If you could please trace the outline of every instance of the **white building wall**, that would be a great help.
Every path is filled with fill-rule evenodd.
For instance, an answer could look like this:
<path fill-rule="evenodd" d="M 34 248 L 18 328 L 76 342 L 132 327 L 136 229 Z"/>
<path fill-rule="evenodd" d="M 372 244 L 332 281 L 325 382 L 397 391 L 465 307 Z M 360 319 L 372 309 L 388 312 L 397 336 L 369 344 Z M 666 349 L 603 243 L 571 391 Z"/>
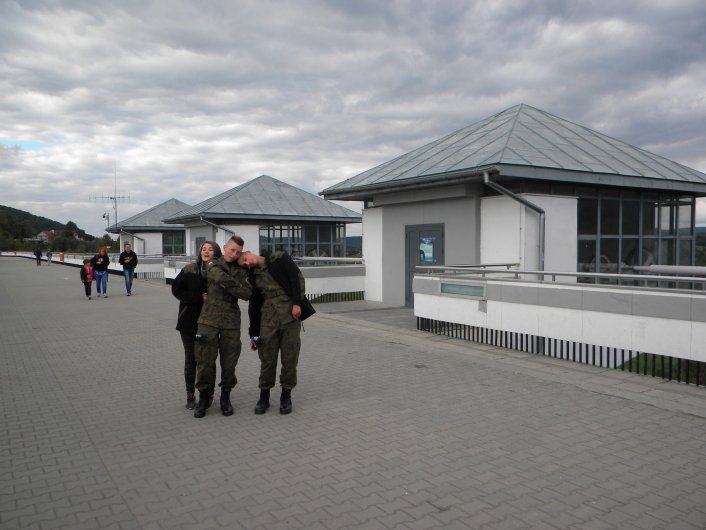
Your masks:
<path fill-rule="evenodd" d="M 545 211 L 545 259 L 544 270 L 551 271 L 564 271 L 575 272 L 577 265 L 577 197 L 571 197 L 540 195 L 527 195 L 522 196 Z M 525 223 L 525 251 L 526 261 L 530 267 L 539 267 L 539 215 L 531 209 L 524 207 Z M 574 278 L 565 281 L 575 282 Z"/>
<path fill-rule="evenodd" d="M 365 287 L 365 299 L 375 301 L 383 301 L 383 262 L 384 258 L 383 231 L 383 208 L 371 208 L 363 211 L 362 232 L 362 254 L 366 264 Z"/>
<path fill-rule="evenodd" d="M 366 299 L 399 305 L 405 305 L 405 229 L 407 225 L 444 224 L 445 264 L 476 264 L 479 258 L 478 229 L 478 195 L 476 186 L 457 185 L 439 189 L 385 195 L 381 198 L 375 197 L 375 208 L 365 209 L 363 213 L 363 253 L 366 265 Z"/>
<path fill-rule="evenodd" d="M 155 233 L 135 234 L 144 239 L 145 249 L 145 255 L 161 255 L 163 251 L 163 235 L 160 231 L 159 233 Z"/>
<path fill-rule="evenodd" d="M 525 207 L 509 197 L 500 195 L 481 198 L 480 257 L 480 263 L 520 263 L 521 268 L 524 261 L 524 243 L 522 235 L 522 211 Z"/>
<path fill-rule="evenodd" d="M 186 242 L 189 255 L 194 255 L 199 251 L 195 247 L 196 238 L 202 237 L 207 240 L 214 241 L 222 248 L 227 241 L 235 234 L 243 238 L 245 242 L 245 249 L 259 254 L 259 224 L 224 224 L 219 228 L 206 224 L 194 224 L 186 228 Z"/>
<path fill-rule="evenodd" d="M 245 241 L 244 249 L 254 252 L 256 254 L 260 254 L 259 241 L 259 224 L 234 224 L 232 225 L 222 225 L 232 231 L 232 233 L 229 232 L 223 233 L 223 230 L 219 230 L 219 235 L 223 235 L 223 243 L 218 242 L 221 245 L 228 241 L 233 235 L 238 235 Z"/>
<path fill-rule="evenodd" d="M 520 268 L 528 270 L 539 270 L 539 214 L 511 197 L 501 195 L 481 198 L 481 263 L 519 263 Z M 524 194 L 522 196 L 545 211 L 545 259 L 544 270 L 553 271 L 575 271 L 577 260 L 577 198 Z"/>
<path fill-rule="evenodd" d="M 196 238 L 203 238 L 210 241 L 214 240 L 213 228 L 208 225 L 192 225 L 190 226 L 186 226 L 186 233 L 185 238 L 186 254 L 192 256 L 196 256 L 199 250 L 196 246 Z"/>

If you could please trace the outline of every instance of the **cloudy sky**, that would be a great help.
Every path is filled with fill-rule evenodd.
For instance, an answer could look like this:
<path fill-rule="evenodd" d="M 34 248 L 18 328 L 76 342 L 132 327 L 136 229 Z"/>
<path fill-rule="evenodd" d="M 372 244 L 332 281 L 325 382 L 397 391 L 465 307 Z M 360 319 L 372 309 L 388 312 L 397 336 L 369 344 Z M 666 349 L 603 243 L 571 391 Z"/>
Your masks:
<path fill-rule="evenodd" d="M 174 197 L 192 205 L 265 173 L 314 193 L 430 141 L 522 102 L 706 172 L 706 3 L 702 0 L 541 1 L 499 0 L 320 0 L 100 1 L 0 0 L 0 203 L 64 222 L 71 220 L 93 235 L 103 235 L 111 203 L 90 197 L 115 194 L 130 197 L 117 205 L 120 220 Z M 697 215 L 706 225 L 706 208 Z"/>

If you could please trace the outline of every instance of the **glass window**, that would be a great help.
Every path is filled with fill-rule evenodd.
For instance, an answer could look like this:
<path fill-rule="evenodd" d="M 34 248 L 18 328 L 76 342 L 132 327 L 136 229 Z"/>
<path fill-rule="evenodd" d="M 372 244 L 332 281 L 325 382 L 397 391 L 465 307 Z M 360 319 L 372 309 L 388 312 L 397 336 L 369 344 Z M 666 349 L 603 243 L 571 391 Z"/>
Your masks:
<path fill-rule="evenodd" d="M 601 216 L 600 233 L 603 235 L 619 235 L 619 213 L 620 203 L 616 200 L 604 200 L 601 201 Z"/>
<path fill-rule="evenodd" d="M 643 266 L 649 266 L 658 263 L 656 257 L 658 254 L 658 239 L 643 239 L 642 244 L 640 251 L 640 259 L 639 263 Z"/>
<path fill-rule="evenodd" d="M 692 242 L 689 238 L 689 240 L 679 240 L 679 248 L 678 265 L 691 265 L 692 263 L 691 259 L 692 247 Z"/>
<path fill-rule="evenodd" d="M 662 239 L 660 246 L 660 254 L 659 265 L 676 265 L 676 241 L 673 239 Z"/>
<path fill-rule="evenodd" d="M 185 255 L 185 232 L 176 231 L 174 232 L 164 232 L 162 236 L 162 255 Z"/>
<path fill-rule="evenodd" d="M 651 199 L 642 202 L 642 232 L 644 236 L 651 235 L 657 235 L 658 231 L 658 227 L 659 201 Z"/>
<path fill-rule="evenodd" d="M 583 198 L 578 200 L 578 233 L 581 235 L 597 235 L 597 227 L 598 203 L 597 199 L 589 199 Z"/>
<path fill-rule="evenodd" d="M 596 240 L 579 240 L 578 245 L 578 270 L 581 272 L 595 272 L 595 264 Z"/>
<path fill-rule="evenodd" d="M 618 255 L 619 240 L 616 238 L 602 238 L 600 241 L 600 252 L 599 257 L 596 261 L 598 265 L 598 272 L 609 273 L 618 273 Z"/>
<path fill-rule="evenodd" d="M 345 223 L 333 225 L 262 225 L 259 230 L 260 246 L 260 251 L 267 251 L 284 250 L 294 257 L 305 257 L 342 256 L 345 248 Z M 331 236 L 335 236 L 333 242 Z"/>
<path fill-rule="evenodd" d="M 678 214 L 679 218 L 678 221 L 679 235 L 691 235 L 692 231 L 692 205 L 691 201 L 685 202 L 682 200 L 680 203 L 678 210 Z"/>
<path fill-rule="evenodd" d="M 676 234 L 676 219 L 677 211 L 675 202 L 670 200 L 660 201 L 660 236 L 672 236 Z"/>
<path fill-rule="evenodd" d="M 639 211 L 640 203 L 636 201 L 623 201 L 622 208 L 622 235 L 632 235 L 636 236 L 639 235 Z"/>
<path fill-rule="evenodd" d="M 629 274 L 635 272 L 631 269 L 635 266 L 639 264 L 639 239 L 630 239 L 626 238 L 622 239 L 621 260 L 621 272 L 627 273 Z"/>

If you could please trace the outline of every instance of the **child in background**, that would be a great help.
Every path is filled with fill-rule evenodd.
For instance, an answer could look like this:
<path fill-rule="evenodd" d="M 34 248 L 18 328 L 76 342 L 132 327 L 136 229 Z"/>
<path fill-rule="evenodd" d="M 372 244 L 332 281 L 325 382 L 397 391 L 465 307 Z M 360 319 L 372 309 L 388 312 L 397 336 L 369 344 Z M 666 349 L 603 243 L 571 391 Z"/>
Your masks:
<path fill-rule="evenodd" d="M 84 285 L 85 293 L 87 300 L 91 300 L 92 283 L 94 279 L 93 271 L 93 267 L 91 265 L 90 260 L 84 258 L 83 262 L 83 266 L 80 271 L 80 276 L 82 281 Z"/>

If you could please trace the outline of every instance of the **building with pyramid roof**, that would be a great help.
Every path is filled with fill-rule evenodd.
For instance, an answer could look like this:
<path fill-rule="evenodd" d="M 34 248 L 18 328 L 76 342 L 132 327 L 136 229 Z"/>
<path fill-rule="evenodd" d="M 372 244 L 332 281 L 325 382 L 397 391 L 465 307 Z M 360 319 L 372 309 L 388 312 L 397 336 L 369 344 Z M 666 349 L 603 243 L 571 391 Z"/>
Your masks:
<path fill-rule="evenodd" d="M 285 250 L 295 257 L 312 256 L 334 256 L 341 257 L 346 255 L 345 240 L 347 223 L 361 223 L 361 214 L 266 175 L 261 176 L 206 200 L 164 219 L 167 224 L 176 223 L 185 226 L 187 247 L 194 254 L 206 239 L 222 244 L 235 234 L 242 236 L 246 243 L 245 248 L 256 251 L 281 249 Z"/>
<path fill-rule="evenodd" d="M 108 227 L 107 231 L 120 236 L 120 249 L 126 243 L 130 243 L 137 255 L 183 255 L 185 251 L 185 230 L 183 224 L 166 224 L 161 220 L 189 207 L 190 205 L 174 198 L 172 198 L 164 202 Z"/>
<path fill-rule="evenodd" d="M 412 279 L 417 265 L 516 263 L 524 270 L 630 273 L 637 264 L 693 265 L 695 257 L 695 198 L 706 195 L 706 174 L 527 105 L 521 104 L 503 111 L 323 190 L 320 194 L 329 199 L 364 201 L 363 220 L 363 254 L 366 260 L 366 299 L 412 305 Z"/>

